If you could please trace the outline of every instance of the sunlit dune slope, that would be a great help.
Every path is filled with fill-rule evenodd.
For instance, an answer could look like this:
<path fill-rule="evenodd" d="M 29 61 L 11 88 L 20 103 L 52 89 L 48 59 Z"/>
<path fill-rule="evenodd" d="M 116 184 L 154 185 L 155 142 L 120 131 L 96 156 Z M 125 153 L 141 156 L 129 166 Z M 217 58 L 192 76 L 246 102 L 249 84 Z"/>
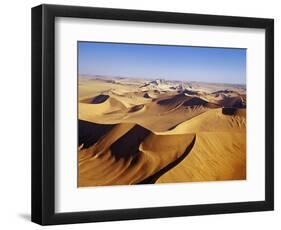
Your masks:
<path fill-rule="evenodd" d="M 188 155 L 177 165 L 159 178 L 156 183 L 192 182 L 229 180 L 237 180 L 246 179 L 246 144 L 245 140 L 246 136 L 245 133 L 217 132 L 204 132 L 202 133 L 196 134 L 196 141 L 194 146 Z"/>
<path fill-rule="evenodd" d="M 173 129 L 169 131 L 165 132 L 165 134 L 183 134 L 189 133 L 212 132 L 242 132 L 244 133 L 246 129 L 246 123 L 245 110 L 241 109 L 224 109 L 220 108 L 218 109 L 213 109 L 205 112 L 191 119 L 181 123 Z"/>

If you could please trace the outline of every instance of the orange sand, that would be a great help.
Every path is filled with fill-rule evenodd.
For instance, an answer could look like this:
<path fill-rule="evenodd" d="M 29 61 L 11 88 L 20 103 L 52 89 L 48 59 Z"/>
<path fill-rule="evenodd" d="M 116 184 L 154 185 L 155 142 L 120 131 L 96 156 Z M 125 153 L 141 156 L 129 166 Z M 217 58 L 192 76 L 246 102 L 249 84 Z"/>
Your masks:
<path fill-rule="evenodd" d="M 234 86 L 230 89 L 222 85 L 194 83 L 193 87 L 177 89 L 177 83 L 169 82 L 149 82 L 145 80 L 123 79 L 116 79 L 110 80 L 101 78 L 79 78 L 79 98 L 78 109 L 79 113 L 78 180 L 78 186 L 117 185 L 152 183 L 166 183 L 229 180 L 241 180 L 246 178 L 246 91 Z"/>

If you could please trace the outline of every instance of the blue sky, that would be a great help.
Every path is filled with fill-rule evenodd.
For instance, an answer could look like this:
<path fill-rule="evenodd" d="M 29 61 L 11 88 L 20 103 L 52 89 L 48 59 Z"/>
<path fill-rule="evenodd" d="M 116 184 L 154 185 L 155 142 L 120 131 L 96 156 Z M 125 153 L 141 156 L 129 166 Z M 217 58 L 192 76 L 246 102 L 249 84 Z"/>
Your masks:
<path fill-rule="evenodd" d="M 170 80 L 174 80 L 225 83 L 246 84 L 246 49 L 220 48 L 177 46 L 149 45 L 135 44 L 110 43 L 88 42 L 78 42 L 78 67 L 79 75 L 97 75 L 116 76 L 140 78 L 154 79 L 159 78 Z"/>

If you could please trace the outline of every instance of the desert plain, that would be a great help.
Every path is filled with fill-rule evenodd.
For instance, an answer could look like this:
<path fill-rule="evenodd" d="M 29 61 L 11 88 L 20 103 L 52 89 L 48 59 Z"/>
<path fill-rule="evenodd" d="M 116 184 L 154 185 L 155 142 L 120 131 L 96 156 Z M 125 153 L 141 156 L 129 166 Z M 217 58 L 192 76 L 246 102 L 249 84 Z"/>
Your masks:
<path fill-rule="evenodd" d="M 200 182 L 234 180 L 246 180 L 246 89 L 245 85 L 239 85 L 168 80 L 161 79 L 145 79 L 95 75 L 95 76 L 78 76 L 78 187 L 117 185 L 148 184 L 188 182 Z"/>

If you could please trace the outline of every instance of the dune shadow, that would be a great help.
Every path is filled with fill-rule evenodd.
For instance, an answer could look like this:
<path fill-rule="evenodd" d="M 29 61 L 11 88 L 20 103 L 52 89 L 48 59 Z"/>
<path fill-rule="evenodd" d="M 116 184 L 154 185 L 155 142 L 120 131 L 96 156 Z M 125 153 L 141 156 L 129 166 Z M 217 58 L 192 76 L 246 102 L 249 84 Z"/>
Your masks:
<path fill-rule="evenodd" d="M 245 102 L 243 102 L 242 98 L 237 96 L 238 97 L 227 97 L 223 100 L 220 102 L 221 106 L 231 108 L 229 107 L 236 108 L 246 108 L 246 106 Z"/>
<path fill-rule="evenodd" d="M 92 97 L 91 103 L 94 104 L 99 104 L 104 102 L 110 97 L 107 95 L 102 95 L 102 94 L 97 96 L 93 98 Z"/>
<path fill-rule="evenodd" d="M 144 93 L 143 97 L 146 98 L 151 98 L 147 92 L 145 93 Z"/>
<path fill-rule="evenodd" d="M 192 141 L 188 147 L 187 147 L 185 151 L 180 157 L 163 168 L 154 174 L 150 176 L 138 183 L 139 184 L 154 184 L 160 177 L 180 163 L 190 152 L 195 144 L 196 137 L 195 135 Z"/>
<path fill-rule="evenodd" d="M 94 144 L 95 143 L 102 137 L 112 129 L 115 125 L 113 124 L 97 124 L 95 123 L 82 120 L 79 120 L 78 123 L 78 132 L 79 134 L 78 139 L 78 143 L 79 147 L 82 143 L 83 144 L 83 148 L 87 148 Z"/>
<path fill-rule="evenodd" d="M 122 158 L 127 159 L 131 157 L 136 157 L 139 151 L 139 146 L 143 141 L 151 132 L 141 126 L 137 125 L 134 126 L 134 127 L 123 136 L 114 143 L 111 146 L 111 151 L 112 155 L 116 157 L 116 159 L 118 159 Z"/>
<path fill-rule="evenodd" d="M 222 114 L 227 115 L 234 115 L 236 113 L 237 109 L 232 107 L 223 107 L 222 110 Z"/>
<path fill-rule="evenodd" d="M 192 106 L 203 105 L 203 106 L 207 104 L 208 102 L 202 99 L 197 97 L 194 97 L 189 100 L 184 102 L 183 105 L 184 106 Z"/>
<path fill-rule="evenodd" d="M 142 109 L 143 107 L 144 109 L 144 105 L 142 104 L 138 105 L 136 105 L 130 108 L 128 112 L 131 113 L 136 112 Z"/>
<path fill-rule="evenodd" d="M 189 97 L 184 95 L 185 94 L 179 93 L 181 94 L 178 94 L 169 98 L 165 99 L 161 99 L 156 102 L 159 105 L 165 106 L 172 105 L 176 105 L 181 103 L 188 99 L 190 99 Z"/>

